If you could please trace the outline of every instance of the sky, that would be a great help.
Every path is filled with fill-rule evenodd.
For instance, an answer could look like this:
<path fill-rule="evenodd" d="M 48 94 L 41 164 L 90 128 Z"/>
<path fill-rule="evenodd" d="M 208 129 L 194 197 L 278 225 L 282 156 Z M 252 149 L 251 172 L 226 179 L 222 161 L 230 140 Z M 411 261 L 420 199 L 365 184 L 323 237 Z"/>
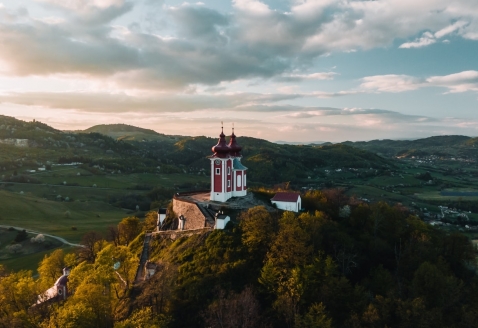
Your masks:
<path fill-rule="evenodd" d="M 98 124 L 126 123 L 168 134 L 215 137 L 219 134 L 222 120 L 227 134 L 234 123 L 236 134 L 276 141 L 305 142 L 387 139 L 407 139 L 456 134 L 478 137 L 478 0 L 378 0 L 374 1 L 288 0 L 215 0 L 196 2 L 157 0 L 0 0 L 0 114 L 30 121 L 35 119 L 62 130 L 79 130 Z"/>

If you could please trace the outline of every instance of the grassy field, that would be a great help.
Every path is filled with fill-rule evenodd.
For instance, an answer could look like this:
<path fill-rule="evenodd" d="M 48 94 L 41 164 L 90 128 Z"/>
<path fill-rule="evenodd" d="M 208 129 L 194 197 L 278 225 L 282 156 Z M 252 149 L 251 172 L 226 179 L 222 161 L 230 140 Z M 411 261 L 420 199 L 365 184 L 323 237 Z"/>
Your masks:
<path fill-rule="evenodd" d="M 36 253 L 20 256 L 12 259 L 4 260 L 0 260 L 0 264 L 4 265 L 9 271 L 31 270 L 36 276 L 39 262 L 47 255 L 51 253 L 54 249 L 42 251 Z M 67 246 L 58 247 L 64 250 L 64 252 L 73 252 L 74 248 Z"/>
<path fill-rule="evenodd" d="M 63 202 L 47 200 L 38 197 L 9 192 L 4 190 L 0 190 L 0 224 L 16 226 L 31 229 L 65 238 L 71 242 L 78 242 L 86 232 L 93 230 L 103 233 L 108 225 L 116 225 L 123 218 L 128 216 L 126 212 L 103 202 L 93 201 L 85 201 Z M 76 226 L 77 230 L 71 228 Z"/>
<path fill-rule="evenodd" d="M 427 191 L 429 192 L 425 192 L 417 194 L 416 197 L 417 197 L 423 200 L 432 200 L 437 201 L 435 200 L 446 201 L 478 201 L 478 196 L 447 196 L 441 195 L 440 191 Z"/>

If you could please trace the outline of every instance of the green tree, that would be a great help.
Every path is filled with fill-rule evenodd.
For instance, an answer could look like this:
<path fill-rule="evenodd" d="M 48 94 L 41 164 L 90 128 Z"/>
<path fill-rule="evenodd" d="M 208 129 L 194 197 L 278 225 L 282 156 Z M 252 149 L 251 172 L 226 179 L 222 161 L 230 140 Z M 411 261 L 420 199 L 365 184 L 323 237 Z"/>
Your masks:
<path fill-rule="evenodd" d="M 274 237 L 278 227 L 277 219 L 272 217 L 271 213 L 263 206 L 257 206 L 249 209 L 247 212 L 243 212 L 240 217 L 240 227 L 242 230 L 242 243 L 246 246 L 250 253 L 255 254 L 260 257 L 264 255 Z"/>

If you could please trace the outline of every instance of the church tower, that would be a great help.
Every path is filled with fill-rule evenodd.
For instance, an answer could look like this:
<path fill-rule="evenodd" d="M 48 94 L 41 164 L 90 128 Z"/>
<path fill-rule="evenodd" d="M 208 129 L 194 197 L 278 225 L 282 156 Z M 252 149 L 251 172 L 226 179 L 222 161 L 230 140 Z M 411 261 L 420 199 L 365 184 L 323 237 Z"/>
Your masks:
<path fill-rule="evenodd" d="M 222 126 L 217 145 L 212 147 L 213 154 L 210 158 L 211 162 L 211 189 L 210 200 L 216 201 L 225 202 L 232 197 L 239 197 L 246 196 L 247 192 L 246 179 L 246 172 L 247 168 L 241 164 L 242 155 L 241 154 L 242 147 L 237 144 L 234 127 L 228 145 L 226 141 Z"/>

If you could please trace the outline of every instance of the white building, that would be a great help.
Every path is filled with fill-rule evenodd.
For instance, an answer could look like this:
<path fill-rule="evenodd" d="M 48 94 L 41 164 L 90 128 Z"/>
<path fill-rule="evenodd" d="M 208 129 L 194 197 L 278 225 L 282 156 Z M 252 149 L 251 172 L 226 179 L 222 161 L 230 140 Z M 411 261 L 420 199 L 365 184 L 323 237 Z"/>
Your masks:
<path fill-rule="evenodd" d="M 276 205 L 278 209 L 295 212 L 299 212 L 301 208 L 301 198 L 299 194 L 298 193 L 284 192 L 280 192 L 275 194 L 275 196 L 271 199 L 271 203 Z"/>
<path fill-rule="evenodd" d="M 215 229 L 224 229 L 227 224 L 230 220 L 230 217 L 226 215 L 218 213 L 215 218 Z"/>
<path fill-rule="evenodd" d="M 157 221 L 157 231 L 160 231 L 162 227 L 164 221 L 166 217 L 167 211 L 168 210 L 164 208 L 160 208 L 158 211 L 157 216 L 158 216 Z"/>

